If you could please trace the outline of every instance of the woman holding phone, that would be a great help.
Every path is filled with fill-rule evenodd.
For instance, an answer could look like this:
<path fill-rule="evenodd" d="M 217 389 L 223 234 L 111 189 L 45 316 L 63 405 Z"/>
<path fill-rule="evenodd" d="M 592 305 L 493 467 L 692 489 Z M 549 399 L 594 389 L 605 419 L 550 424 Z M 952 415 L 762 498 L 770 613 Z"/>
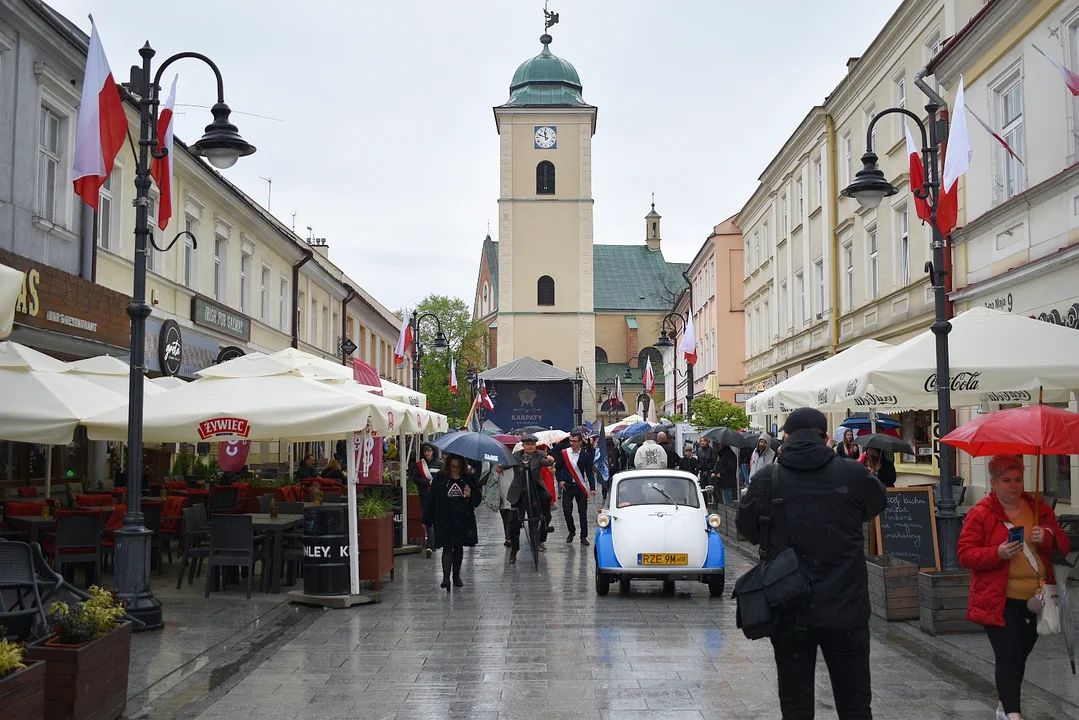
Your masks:
<path fill-rule="evenodd" d="M 476 545 L 478 534 L 474 509 L 482 502 L 482 495 L 476 474 L 466 474 L 464 458 L 448 454 L 441 469 L 433 477 L 423 515 L 423 521 L 426 526 L 433 526 L 435 546 L 442 549 L 443 580 L 440 586 L 449 592 L 451 572 L 453 587 L 462 587 L 461 572 L 464 545 Z"/>
<path fill-rule="evenodd" d="M 1021 720 L 1020 691 L 1026 660 L 1037 640 L 1037 615 L 1040 605 L 1036 596 L 1042 583 L 1055 583 L 1051 561 L 1054 545 L 1063 553 L 1070 552 L 1070 542 L 1061 529 L 1051 507 L 1024 491 L 1024 461 L 1019 455 L 998 455 L 991 459 L 988 466 L 992 491 L 966 515 L 958 544 L 959 563 L 972 571 L 967 615 L 970 621 L 984 626 L 995 657 L 995 678 L 999 702 L 997 720 Z"/>

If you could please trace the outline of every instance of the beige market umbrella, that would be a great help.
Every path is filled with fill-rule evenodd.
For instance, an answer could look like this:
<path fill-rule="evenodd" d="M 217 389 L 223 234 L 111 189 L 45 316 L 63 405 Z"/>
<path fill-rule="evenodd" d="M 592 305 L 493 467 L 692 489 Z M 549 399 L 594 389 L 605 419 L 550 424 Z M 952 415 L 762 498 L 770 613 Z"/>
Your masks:
<path fill-rule="evenodd" d="M 0 263 L 0 339 L 8 337 L 12 331 L 14 319 L 15 308 L 23 286 L 24 273 Z"/>
<path fill-rule="evenodd" d="M 80 377 L 126 397 L 129 393 L 130 373 L 130 366 L 124 361 L 112 356 L 105 355 L 68 363 L 68 367 L 72 373 Z M 153 383 L 144 381 L 144 395 L 154 395 L 162 393 L 167 389 Z"/>

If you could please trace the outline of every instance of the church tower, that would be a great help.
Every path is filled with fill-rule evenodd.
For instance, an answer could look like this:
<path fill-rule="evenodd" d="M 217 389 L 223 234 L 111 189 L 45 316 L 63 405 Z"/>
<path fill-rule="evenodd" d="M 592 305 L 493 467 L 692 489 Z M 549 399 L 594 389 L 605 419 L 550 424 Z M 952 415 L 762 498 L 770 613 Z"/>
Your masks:
<path fill-rule="evenodd" d="M 573 65 L 551 53 L 552 37 L 545 32 L 540 38 L 542 52 L 521 64 L 511 80 L 509 101 L 493 109 L 499 142 L 500 182 L 498 220 L 498 273 L 497 362 L 500 366 L 526 355 L 571 372 L 583 368 L 583 409 L 590 418 L 595 410 L 595 325 L 593 275 L 593 214 L 591 145 L 596 126 L 597 108 L 584 102 L 580 79 Z"/>

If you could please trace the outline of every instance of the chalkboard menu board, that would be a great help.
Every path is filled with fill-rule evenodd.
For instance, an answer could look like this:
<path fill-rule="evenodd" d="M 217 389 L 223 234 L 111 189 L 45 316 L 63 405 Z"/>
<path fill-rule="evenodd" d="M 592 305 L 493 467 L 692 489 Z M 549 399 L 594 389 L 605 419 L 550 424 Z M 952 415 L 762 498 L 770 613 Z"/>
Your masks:
<path fill-rule="evenodd" d="M 878 553 L 895 557 L 911 562 L 924 571 L 939 571 L 940 563 L 932 487 L 918 487 L 888 488 L 887 493 L 887 507 L 874 521 Z"/>

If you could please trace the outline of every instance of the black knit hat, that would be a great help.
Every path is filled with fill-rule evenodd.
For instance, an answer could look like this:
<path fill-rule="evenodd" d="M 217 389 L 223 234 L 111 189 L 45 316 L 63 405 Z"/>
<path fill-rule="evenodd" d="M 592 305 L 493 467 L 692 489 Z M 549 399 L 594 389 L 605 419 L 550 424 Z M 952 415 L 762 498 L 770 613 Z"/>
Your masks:
<path fill-rule="evenodd" d="M 783 431 L 789 434 L 804 429 L 815 429 L 827 434 L 827 418 L 823 413 L 814 408 L 803 407 L 795 410 L 789 414 L 783 427 Z"/>

